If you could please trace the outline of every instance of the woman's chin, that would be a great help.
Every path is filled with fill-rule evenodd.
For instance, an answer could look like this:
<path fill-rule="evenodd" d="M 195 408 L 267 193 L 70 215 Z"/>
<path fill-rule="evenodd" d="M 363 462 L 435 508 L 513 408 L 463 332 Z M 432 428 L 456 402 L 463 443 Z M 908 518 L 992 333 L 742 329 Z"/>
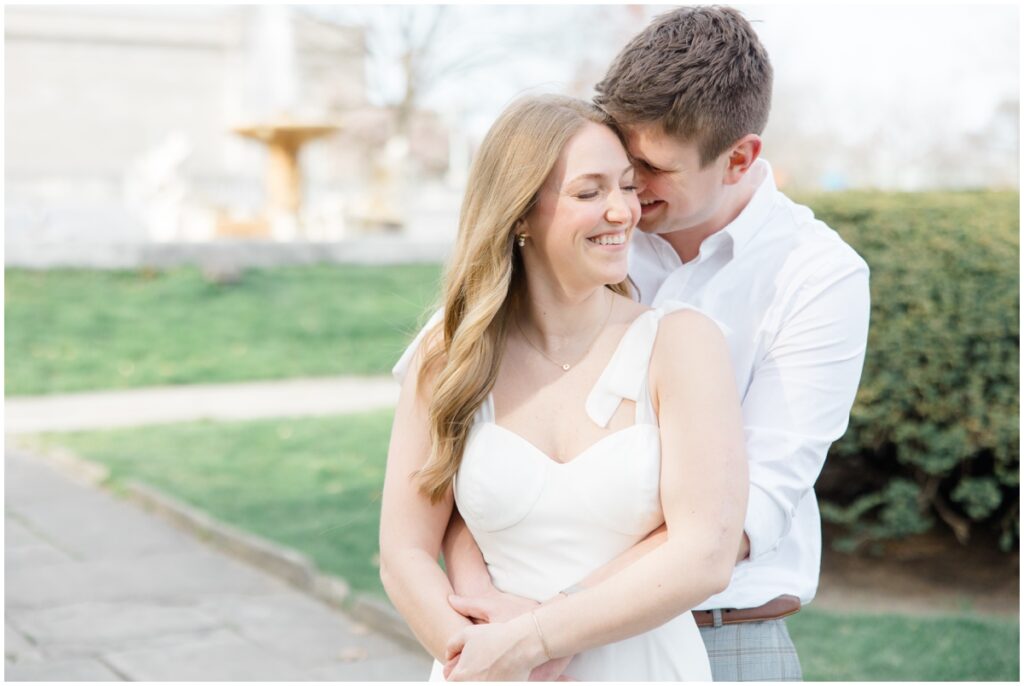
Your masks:
<path fill-rule="evenodd" d="M 612 285 L 620 283 L 624 281 L 628 278 L 628 270 L 625 265 L 621 269 L 603 270 L 601 280 L 601 285 Z"/>

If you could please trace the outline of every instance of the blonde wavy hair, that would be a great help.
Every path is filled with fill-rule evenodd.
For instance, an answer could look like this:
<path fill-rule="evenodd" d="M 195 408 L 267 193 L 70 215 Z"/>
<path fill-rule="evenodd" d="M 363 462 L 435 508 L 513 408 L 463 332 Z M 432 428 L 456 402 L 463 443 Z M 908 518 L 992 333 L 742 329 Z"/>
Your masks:
<path fill-rule="evenodd" d="M 453 255 L 446 270 L 442 292 L 443 321 L 424 340 L 428 341 L 418 380 L 420 389 L 428 389 L 431 454 L 418 474 L 420 490 L 434 503 L 443 498 L 457 473 L 474 415 L 494 385 L 505 347 L 507 327 L 523 293 L 523 261 L 515 245 L 515 227 L 534 207 L 538 194 L 569 140 L 589 122 L 613 127 L 610 118 L 596 106 L 577 99 L 556 95 L 524 96 L 508 106 L 491 127 L 481 145 L 469 173 Z M 616 293 L 629 295 L 628 280 L 608 286 Z"/>

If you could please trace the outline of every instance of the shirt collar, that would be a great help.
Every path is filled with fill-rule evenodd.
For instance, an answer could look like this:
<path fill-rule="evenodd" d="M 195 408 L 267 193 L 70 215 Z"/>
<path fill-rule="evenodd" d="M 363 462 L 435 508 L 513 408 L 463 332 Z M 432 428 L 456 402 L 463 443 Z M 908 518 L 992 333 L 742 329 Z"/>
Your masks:
<path fill-rule="evenodd" d="M 751 181 L 757 183 L 757 188 L 749 201 L 740 214 L 721 231 L 709 237 L 705 242 L 712 239 L 718 234 L 727 234 L 731 239 L 734 256 L 738 255 L 749 242 L 765 222 L 773 206 L 777 192 L 771 167 L 767 160 L 759 158 L 747 173 L 752 176 Z"/>

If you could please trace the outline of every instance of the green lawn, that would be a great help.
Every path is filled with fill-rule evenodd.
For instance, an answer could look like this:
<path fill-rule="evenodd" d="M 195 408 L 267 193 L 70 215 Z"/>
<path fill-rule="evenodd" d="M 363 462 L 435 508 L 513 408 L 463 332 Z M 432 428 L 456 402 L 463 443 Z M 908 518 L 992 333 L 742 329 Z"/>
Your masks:
<path fill-rule="evenodd" d="M 45 441 L 65 445 L 87 458 L 109 465 L 115 483 L 134 477 L 205 510 L 220 519 L 307 553 L 322 569 L 346 578 L 356 590 L 382 595 L 376 564 L 380 495 L 391 416 L 389 411 L 335 418 L 226 423 L 195 423 L 126 430 L 49 435 Z M 789 620 L 790 631 L 798 647 L 807 680 L 978 680 L 1017 681 L 1019 670 L 1019 624 L 1015 621 L 999 621 L 968 614 L 939 618 L 921 618 L 896 615 L 861 615 L 820 611 L 811 607 Z"/>
<path fill-rule="evenodd" d="M 387 373 L 417 328 L 421 315 L 438 294 L 440 269 L 436 264 L 388 267 L 313 266 L 247 270 L 236 284 L 218 284 L 206 281 L 197 268 L 182 268 L 165 271 L 7 270 L 5 274 L 5 391 L 9 396 L 155 385 L 267 379 L 312 375 Z"/>
<path fill-rule="evenodd" d="M 44 442 L 62 444 L 88 459 L 108 465 L 115 486 L 124 479 L 135 478 L 206 511 L 221 520 L 304 552 L 322 569 L 345 578 L 356 589 L 383 595 L 376 566 L 381 488 L 392 413 L 388 410 L 345 417 L 227 423 L 203 422 L 95 432 L 81 432 L 44 436 Z"/>
<path fill-rule="evenodd" d="M 912 617 L 896 614 L 876 615 L 827 612 L 815 609 L 813 605 L 787 620 L 788 628 L 800 655 L 805 681 L 1019 681 L 1019 621 L 1001 620 L 966 614 L 942 617 Z"/>

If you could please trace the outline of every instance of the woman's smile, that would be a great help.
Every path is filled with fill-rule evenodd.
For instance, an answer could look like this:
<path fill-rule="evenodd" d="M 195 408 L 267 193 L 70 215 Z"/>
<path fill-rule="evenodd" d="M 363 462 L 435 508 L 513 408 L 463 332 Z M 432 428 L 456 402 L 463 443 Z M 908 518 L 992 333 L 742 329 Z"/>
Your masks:
<path fill-rule="evenodd" d="M 628 230 L 616 230 L 602 233 L 594 236 L 587 237 L 587 241 L 599 249 L 615 251 L 624 250 L 628 244 L 629 234 Z"/>

